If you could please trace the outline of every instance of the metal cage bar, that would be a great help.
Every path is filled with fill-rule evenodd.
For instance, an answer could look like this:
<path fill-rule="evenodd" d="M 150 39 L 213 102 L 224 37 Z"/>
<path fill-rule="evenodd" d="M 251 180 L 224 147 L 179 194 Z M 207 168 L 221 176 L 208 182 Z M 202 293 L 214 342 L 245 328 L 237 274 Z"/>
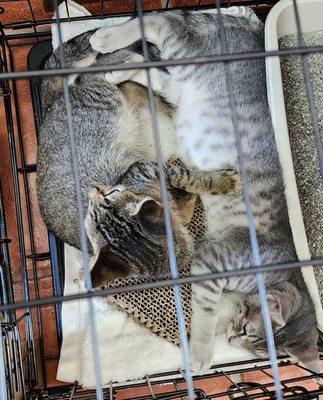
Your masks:
<path fill-rule="evenodd" d="M 82 255 L 82 261 L 85 274 L 85 286 L 87 291 L 92 291 L 92 286 L 90 272 L 88 247 L 86 234 L 83 221 L 85 215 L 82 203 L 81 194 L 81 184 L 74 137 L 74 133 L 72 117 L 73 111 L 70 96 L 67 77 L 63 77 L 63 89 L 66 112 L 66 116 L 72 160 L 76 194 L 77 196 L 77 205 L 80 236 Z M 101 372 L 95 323 L 94 306 L 91 298 L 88 301 L 88 314 L 90 329 L 92 351 L 94 362 L 93 361 L 95 377 L 96 395 L 98 400 L 103 400 L 103 395 L 101 381 Z M 65 58 L 61 27 L 60 22 L 58 2 L 56 2 L 55 9 L 57 21 L 59 44 L 59 57 L 61 66 L 65 68 Z"/>
<path fill-rule="evenodd" d="M 207 393 L 200 389 L 195 389 L 196 398 L 200 400 L 206 400 L 222 398 L 225 396 L 230 399 L 238 398 L 237 393 L 244 393 L 239 398 L 244 400 L 251 399 L 259 399 L 263 400 L 273 399 L 275 394 L 272 388 L 273 384 L 270 380 L 268 383 L 244 382 L 234 382 L 229 376 L 245 373 L 260 373 L 270 378 L 270 363 L 259 360 L 255 360 L 254 362 L 248 361 L 218 365 L 213 366 L 209 374 L 197 377 L 197 386 L 207 380 L 213 380 L 214 383 Z M 129 382 L 125 384 L 111 384 L 109 388 L 103 389 L 105 399 L 113 399 L 124 390 L 135 389 L 145 389 L 144 393 L 129 397 L 124 394 L 121 396 L 125 400 L 162 400 L 183 399 L 187 398 L 187 392 L 180 387 L 186 381 L 181 371 L 172 371 L 174 372 L 163 373 L 147 376 L 138 382 Z M 284 390 L 284 398 L 288 399 L 303 400 L 316 399 L 321 392 L 319 388 L 312 391 L 306 389 L 305 384 L 316 378 L 318 374 L 312 373 L 306 376 L 289 377 L 281 381 L 282 386 L 291 390 L 294 394 L 287 396 Z M 67 387 L 65 386 L 58 391 L 52 391 L 52 397 L 49 390 L 44 393 L 48 395 L 48 399 L 59 399 L 63 398 L 76 399 L 92 399 L 95 394 L 95 390 L 83 389 L 76 382 Z M 216 383 L 218 378 L 227 378 L 228 382 L 227 390 L 223 391 L 215 391 L 216 387 Z M 302 366 L 286 361 L 279 360 L 279 368 L 288 368 L 297 365 L 301 373 L 303 368 Z M 167 384 L 175 387 L 167 391 L 158 392 L 154 387 L 160 383 Z M 250 391 L 259 391 L 251 395 Z M 300 391 L 301 388 L 302 393 L 295 393 L 296 390 Z M 38 390 L 34 393 L 42 393 L 42 391 Z M 151 386 L 149 389 L 148 380 Z"/>
<path fill-rule="evenodd" d="M 12 118 L 12 110 L 15 105 L 9 100 L 14 90 L 9 87 L 9 83 L 4 81 L 1 85 L 3 95 L 3 100 L 5 113 L 11 162 L 11 168 L 14 185 L 15 208 L 18 224 L 19 247 L 20 259 L 20 271 L 22 278 L 23 297 L 27 301 L 30 299 L 27 270 L 26 257 L 26 252 L 24 240 L 24 230 L 22 222 L 22 211 L 18 172 L 18 165 L 14 134 L 15 130 Z M 36 368 L 34 364 L 35 361 L 33 344 L 34 340 L 32 324 L 30 318 L 20 318 L 18 322 L 22 321 L 24 325 L 25 336 L 25 340 L 27 347 L 26 359 L 28 374 L 30 378 L 30 384 L 35 378 L 35 374 L 33 374 Z M 4 33 L 0 24 L 1 44 L 0 63 L 1 72 L 10 69 L 10 52 L 8 62 Z M 14 312 L 7 315 L 7 323 L 15 324 L 17 320 Z M 14 326 L 12 329 L 19 351 L 20 341 L 18 332 Z M 6 248 L 5 253 L 6 260 L 8 264 L 6 273 L 10 272 L 9 252 Z M 11 279 L 9 277 L 9 297 L 13 303 Z M 25 306 L 25 315 L 30 315 L 28 306 Z M 22 359 L 19 367 L 22 371 L 23 365 Z M 4 227 L 2 231 L 6 232 L 4 220 L 2 222 Z M 8 240 L 5 238 L 5 244 L 8 244 Z M 1 369 L 0 373 L 5 372 Z M 7 358 L 8 362 L 11 361 Z"/>
<path fill-rule="evenodd" d="M 52 24 L 58 21 L 55 19 L 39 19 L 37 20 L 31 17 L 31 20 L 27 20 L 20 22 L 8 23 L 3 25 L 4 28 L 19 29 L 24 29 L 32 27 L 36 24 L 37 26 L 44 25 Z M 143 13 L 160 12 L 165 11 L 165 9 L 174 10 L 180 9 L 193 10 L 199 9 L 203 10 L 207 9 L 214 8 L 214 3 L 204 4 L 189 5 L 182 7 L 169 7 L 169 1 L 166 0 L 166 4 L 164 8 L 149 9 L 145 9 Z M 78 21 L 96 19 L 102 17 L 101 11 L 89 16 L 85 16 L 65 18 L 61 18 L 61 22 Z M 134 16 L 134 13 L 136 13 L 136 7 L 135 5 L 134 10 L 130 11 L 109 13 L 103 13 L 103 19 L 106 18 L 116 18 L 122 16 Z M 234 2 L 234 6 L 253 6 L 259 4 L 259 0 L 239 0 Z M 232 4 L 232 0 L 222 0 L 221 3 L 221 7 L 228 7 Z M 272 6 L 280 0 L 265 0 L 264 3 L 265 4 Z M 31 1 L 29 0 L 2 0 L 3 3 L 8 2 Z M 100 0 L 96 0 L 99 2 Z"/>
<path fill-rule="evenodd" d="M 249 194 L 246 170 L 243 153 L 242 140 L 239 133 L 237 113 L 237 109 L 235 101 L 234 90 L 232 83 L 232 78 L 230 62 L 224 62 L 224 68 L 226 87 L 228 93 L 232 124 L 235 140 L 235 144 L 238 155 L 238 163 L 240 167 L 240 171 L 242 180 L 242 190 L 245 209 L 248 221 L 250 241 L 253 261 L 256 267 L 261 266 L 261 260 L 257 236 Z M 257 273 L 256 276 L 260 302 L 265 331 L 266 340 L 274 378 L 276 396 L 278 400 L 282 400 L 282 394 L 280 390 L 280 384 L 278 371 L 277 360 L 274 338 L 266 292 L 264 277 L 261 273 Z M 220 36 L 221 52 L 228 53 L 228 48 L 225 30 L 223 24 L 220 6 L 220 0 L 216 0 L 216 5 L 218 13 L 219 32 Z"/>
<path fill-rule="evenodd" d="M 18 145 L 18 152 L 15 148 L 12 150 L 19 153 L 19 163 L 20 167 L 18 167 L 18 160 L 16 167 L 18 174 L 22 175 L 22 180 L 23 194 L 26 206 L 27 224 L 26 231 L 28 231 L 31 254 L 25 256 L 26 258 L 31 260 L 33 277 L 33 281 L 35 288 L 34 292 L 36 299 L 40 298 L 40 294 L 38 282 L 37 261 L 35 257 L 36 252 L 35 249 L 35 243 L 32 217 L 31 214 L 31 205 L 28 175 L 29 168 L 31 168 L 31 172 L 35 172 L 35 169 L 27 165 L 25 157 L 24 147 L 22 137 L 22 133 L 20 113 L 19 109 L 16 82 L 14 79 L 12 82 L 12 94 L 13 100 L 12 104 L 16 118 L 16 133 Z M 41 310 L 40 308 L 36 308 L 36 314 L 37 326 L 40 338 L 42 338 Z M 14 71 L 15 67 L 13 53 L 10 47 L 8 53 L 10 69 Z M 45 356 L 42 339 L 39 342 L 40 346 L 42 369 L 43 371 L 45 367 L 44 360 Z M 20 208 L 22 211 L 22 205 L 20 202 Z M 25 320 L 29 325 L 29 320 Z M 32 335 L 31 330 L 29 335 Z M 15 147 L 14 143 L 11 144 Z"/>
<path fill-rule="evenodd" d="M 174 285 L 175 284 L 183 284 L 208 280 L 213 280 L 225 278 L 232 276 L 237 276 L 261 273 L 280 270 L 301 268 L 305 266 L 314 266 L 318 267 L 323 265 L 323 259 L 317 260 L 309 260 L 283 264 L 284 263 L 265 265 L 258 267 L 256 266 L 242 270 L 218 272 L 177 278 L 172 278 L 154 282 L 145 283 L 123 287 L 102 289 L 98 289 L 88 292 L 62 296 L 44 297 L 38 300 L 34 300 L 11 303 L 5 306 L 0 306 L 0 311 L 7 310 L 13 310 L 23 308 L 27 305 L 30 307 L 35 307 L 47 304 L 53 304 L 65 301 L 70 301 L 95 297 L 105 296 L 132 291 L 136 291 L 156 288 Z"/>
<path fill-rule="evenodd" d="M 173 232 L 169 208 L 168 198 L 165 175 L 164 172 L 164 164 L 161 149 L 156 110 L 154 96 L 151 82 L 151 78 L 149 69 L 146 69 L 147 79 L 147 85 L 149 105 L 149 109 L 152 127 L 152 131 L 154 138 L 154 142 L 159 173 L 159 177 L 162 203 L 163 205 L 163 212 L 167 241 L 168 254 L 171 276 L 175 279 L 179 277 L 173 236 Z M 185 368 L 185 377 L 187 386 L 189 400 L 194 400 L 194 390 L 191 372 L 191 368 L 188 342 L 185 324 L 185 320 L 179 284 L 175 284 L 172 286 L 175 299 L 177 322 L 179 330 L 180 342 Z M 138 21 L 140 29 L 143 52 L 145 61 L 149 60 L 147 44 L 143 19 L 143 13 L 141 0 L 136 0 L 136 4 L 138 12 Z"/>
<path fill-rule="evenodd" d="M 226 54 L 211 56 L 186 58 L 170 60 L 155 61 L 135 62 L 130 62 L 125 64 L 103 65 L 101 66 L 60 68 L 53 70 L 28 71 L 14 72 L 5 72 L 0 75 L 0 80 L 15 79 L 24 79 L 32 77 L 57 76 L 64 76 L 74 74 L 81 74 L 127 70 L 138 69 L 155 68 L 194 64 L 197 65 L 211 63 L 230 61 L 241 61 L 249 59 L 253 59 L 280 56 L 292 56 L 306 54 L 323 53 L 323 45 L 321 46 L 311 46 L 300 48 L 292 48 L 284 50 L 270 51 L 264 51 L 250 52 Z M 17 38 L 13 34 L 10 38 Z"/>

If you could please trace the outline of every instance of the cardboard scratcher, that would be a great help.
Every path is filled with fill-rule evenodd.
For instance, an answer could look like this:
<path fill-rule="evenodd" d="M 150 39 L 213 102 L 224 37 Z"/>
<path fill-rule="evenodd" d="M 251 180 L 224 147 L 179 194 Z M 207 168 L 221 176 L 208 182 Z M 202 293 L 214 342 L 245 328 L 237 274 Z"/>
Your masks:
<path fill-rule="evenodd" d="M 179 333 L 176 314 L 175 301 L 172 287 L 164 287 L 123 293 L 108 297 L 108 302 L 114 305 L 119 310 L 124 312 L 129 316 L 137 323 L 144 326 L 157 335 L 174 344 L 179 345 Z M 197 240 L 202 237 L 204 231 L 203 216 L 204 212 L 202 204 L 198 199 L 194 212 L 193 217 L 188 226 L 188 228 L 194 239 Z M 188 333 L 190 332 L 191 310 L 191 284 L 183 284 L 181 288 L 182 303 L 185 319 L 186 329 Z M 118 287 L 134 285 L 153 281 L 143 278 L 137 279 L 131 278 L 129 279 L 119 279 L 111 283 L 106 287 Z M 190 276 L 190 266 L 188 265 L 180 272 L 180 276 Z M 155 281 L 160 280 L 156 278 Z"/>

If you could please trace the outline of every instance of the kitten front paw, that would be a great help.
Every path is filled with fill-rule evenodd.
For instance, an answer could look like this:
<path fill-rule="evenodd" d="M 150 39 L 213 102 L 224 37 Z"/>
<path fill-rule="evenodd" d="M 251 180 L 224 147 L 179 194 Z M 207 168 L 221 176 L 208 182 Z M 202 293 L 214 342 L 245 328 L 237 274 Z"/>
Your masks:
<path fill-rule="evenodd" d="M 190 349 L 190 353 L 192 369 L 193 373 L 197 375 L 202 375 L 208 373 L 211 366 L 212 366 L 213 356 L 213 346 L 205 344 L 197 343 L 199 344 L 191 344 Z"/>
<path fill-rule="evenodd" d="M 227 170 L 226 172 L 227 178 L 227 182 L 225 186 L 225 190 L 226 194 L 231 194 L 242 191 L 242 182 L 240 173 L 235 170 Z"/>

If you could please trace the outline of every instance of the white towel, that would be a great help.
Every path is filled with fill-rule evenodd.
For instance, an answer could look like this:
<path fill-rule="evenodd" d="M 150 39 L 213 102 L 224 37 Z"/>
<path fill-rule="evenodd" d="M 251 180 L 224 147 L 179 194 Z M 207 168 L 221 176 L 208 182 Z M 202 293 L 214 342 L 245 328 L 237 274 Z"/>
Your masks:
<path fill-rule="evenodd" d="M 182 356 L 179 348 L 154 334 L 144 327 L 138 325 L 124 314 L 114 310 L 101 298 L 94 298 L 93 303 L 101 371 L 101 382 L 106 385 L 113 381 L 120 382 L 133 379 L 141 378 L 148 374 L 176 370 L 183 367 Z M 63 338 L 57 375 L 57 379 L 68 382 L 72 382 L 76 380 L 85 387 L 93 387 L 95 383 L 91 338 L 88 321 L 88 300 L 78 300 L 70 302 L 64 302 L 62 306 L 62 316 Z M 81 255 L 79 250 L 65 245 L 65 295 L 82 292 L 85 290 L 81 274 Z M 78 21 L 61 24 L 63 42 L 80 34 L 103 25 L 115 25 L 125 22 L 128 18 L 112 18 L 114 19 Z M 227 338 L 224 336 L 218 340 L 214 353 L 214 363 L 230 362 L 247 359 L 253 357 L 245 350 L 231 347 L 228 343 Z M 68 1 L 69 13 L 71 17 L 76 16 L 89 15 L 88 11 L 83 7 L 71 1 Z M 233 7 L 224 11 L 231 14 L 255 18 L 245 7 Z M 52 38 L 53 48 L 56 49 L 59 43 L 57 28 L 54 23 L 52 27 L 53 40 Z M 59 6 L 59 15 L 62 19 L 67 16 L 65 4 Z"/>
<path fill-rule="evenodd" d="M 173 371 L 183 367 L 181 352 L 179 348 L 154 334 L 144 327 L 138 325 L 123 313 L 113 310 L 103 298 L 94 298 L 93 300 L 98 348 L 101 370 L 101 382 L 105 385 L 112 381 L 122 382 L 127 380 L 141 378 L 148 374 L 167 371 Z M 63 303 L 62 312 L 63 340 L 57 376 L 59 380 L 70 382 L 77 381 L 86 387 L 93 387 L 95 383 L 91 338 L 88 320 L 88 300 L 77 300 Z M 81 275 L 81 252 L 69 246 L 65 245 L 65 283 L 64 294 L 67 295 L 86 291 Z M 253 357 L 246 350 L 234 348 L 229 345 L 225 335 L 217 341 L 214 358 L 214 363 L 230 362 L 247 359 Z"/>
<path fill-rule="evenodd" d="M 118 25 L 125 22 L 131 18 L 129 17 L 117 17 L 119 18 L 97 19 L 92 19 L 76 21 L 72 21 L 71 23 L 61 23 L 61 27 L 62 41 L 65 42 L 81 34 L 94 29 L 104 26 L 111 26 Z M 69 14 L 69 18 L 76 17 L 80 17 L 84 16 L 91 15 L 89 11 L 82 6 L 74 2 L 75 1 L 68 0 L 66 6 L 65 2 L 60 5 L 58 9 L 58 14 L 59 18 L 67 18 Z M 52 44 L 54 51 L 59 45 L 59 37 L 57 24 L 52 24 Z M 69 12 L 67 15 L 67 6 Z M 53 17 L 56 18 L 56 13 Z"/>
<path fill-rule="evenodd" d="M 177 370 L 183 367 L 181 350 L 176 346 L 157 336 L 144 327 L 138 325 L 121 312 L 113 310 L 103 298 L 94 298 L 93 303 L 98 343 L 98 349 L 102 374 L 101 381 L 105 386 L 112 381 L 122 382 L 127 380 L 141 378 L 148 374 Z M 86 387 L 93 387 L 95 383 L 91 338 L 88 320 L 88 300 L 76 300 L 62 303 L 62 314 L 63 339 L 57 375 L 57 379 L 68 382 L 77 381 Z M 75 248 L 65 245 L 65 283 L 64 294 L 66 295 L 85 292 L 85 288 L 82 276 L 81 252 Z M 245 350 L 232 347 L 228 344 L 227 337 L 223 336 L 218 339 L 214 353 L 214 363 L 232 362 L 252 358 L 252 355 Z"/>

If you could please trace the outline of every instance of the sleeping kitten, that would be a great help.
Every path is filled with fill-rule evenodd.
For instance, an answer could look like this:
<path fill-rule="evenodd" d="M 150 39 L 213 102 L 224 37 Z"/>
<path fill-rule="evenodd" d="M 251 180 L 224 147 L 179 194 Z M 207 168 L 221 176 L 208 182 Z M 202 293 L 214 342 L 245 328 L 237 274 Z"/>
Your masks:
<path fill-rule="evenodd" d="M 204 64 L 167 67 L 167 73 L 158 69 L 151 69 L 152 85 L 155 92 L 159 92 L 166 100 L 177 107 L 176 116 L 176 133 L 186 157 L 185 161 L 191 160 L 198 168 L 205 170 L 216 169 L 219 163 L 236 163 L 236 153 L 227 151 L 222 142 L 228 130 L 232 129 L 231 122 L 223 117 L 223 112 L 228 106 L 228 99 L 222 63 L 210 64 Z M 208 12 L 202 13 L 183 11 L 167 11 L 169 12 L 145 14 L 143 18 L 147 42 L 154 44 L 160 53 L 160 58 L 165 60 L 209 56 L 221 53 L 220 39 L 217 13 Z M 94 50 L 103 54 L 110 53 L 128 46 L 141 39 L 140 26 L 137 19 L 133 19 L 119 26 L 99 28 L 90 38 L 90 42 Z M 262 24 L 255 22 L 255 18 L 248 18 L 223 15 L 223 21 L 226 29 L 231 31 L 232 36 L 227 38 L 230 53 L 234 45 L 239 52 L 247 52 L 259 47 L 259 34 L 262 30 Z M 115 71 L 106 73 L 106 79 L 110 82 L 117 83 L 130 80 L 146 85 L 147 81 L 146 71 L 142 69 Z M 234 74 L 247 65 L 247 61 L 232 64 Z M 249 94 L 240 91 L 241 87 L 237 86 L 239 96 L 243 102 Z M 144 61 L 143 57 L 130 56 L 128 61 Z M 241 33 L 246 40 L 236 40 Z M 231 141 L 226 144 L 235 147 Z M 248 122 L 244 127 L 248 130 Z M 245 109 L 239 110 L 244 113 Z"/>
<path fill-rule="evenodd" d="M 267 299 L 269 307 L 273 330 L 275 335 L 275 343 L 277 351 L 281 355 L 292 354 L 308 368 L 318 373 L 320 372 L 319 363 L 317 356 L 317 348 L 312 344 L 318 341 L 318 331 L 311 328 L 315 323 L 315 315 L 312 314 L 312 306 L 307 296 L 303 297 L 298 282 L 282 282 L 271 287 L 267 294 Z M 259 298 L 258 294 L 246 295 L 244 301 L 240 303 L 240 311 L 231 322 L 228 327 L 228 332 L 229 342 L 233 345 L 239 347 L 243 346 L 259 356 L 265 357 L 267 353 L 267 348 Z M 297 347 L 293 342 L 294 337 L 302 337 L 303 340 L 297 342 Z M 303 318 L 305 312 L 307 317 Z"/>
<path fill-rule="evenodd" d="M 92 188 L 89 194 L 89 205 L 85 223 L 87 234 L 97 257 L 91 272 L 92 282 L 94 287 L 102 286 L 120 276 L 160 276 L 169 274 L 167 239 L 165 228 L 157 164 L 140 162 L 133 165 L 125 175 L 120 178 L 116 186 L 100 186 Z M 216 171 L 212 174 L 192 169 L 188 171 L 184 164 L 177 165 L 171 160 L 165 165 L 165 174 L 169 188 L 168 199 L 179 269 L 183 266 L 188 264 L 192 256 L 193 246 L 193 241 L 188 231 L 187 226 L 193 216 L 198 194 L 202 193 L 221 194 L 229 194 L 242 189 L 238 174 L 233 171 Z"/>
<path fill-rule="evenodd" d="M 261 257 L 262 264 L 282 263 L 297 260 L 289 223 L 282 176 L 267 100 L 265 66 L 264 59 L 248 59 L 230 63 L 233 90 L 237 109 L 236 116 L 243 149 L 250 198 Z M 176 119 L 176 134 L 183 147 L 184 163 L 191 161 L 201 169 L 239 168 L 229 98 L 227 89 L 223 63 L 218 62 L 209 64 L 168 67 L 169 75 L 164 74 L 154 86 L 169 102 L 177 106 Z M 246 268 L 254 264 L 250 244 L 248 224 L 243 199 L 240 193 L 226 198 L 201 195 L 206 212 L 206 237 L 195 250 L 192 265 L 192 274 L 198 274 Z M 148 41 L 156 45 L 163 59 L 187 58 L 221 54 L 222 50 L 218 18 L 216 14 L 202 14 L 179 11 L 171 11 L 163 13 L 144 14 L 145 35 Z M 208 369 L 212 363 L 214 344 L 217 334 L 221 328 L 218 316 L 222 306 L 221 300 L 224 292 L 233 291 L 252 294 L 257 293 L 257 285 L 254 276 L 242 276 L 192 284 L 192 305 L 193 309 L 190 346 L 194 371 L 201 372 Z M 282 344 L 282 351 L 287 351 L 302 360 L 306 358 L 305 352 L 309 352 L 317 363 L 318 358 L 314 306 L 305 285 L 300 271 L 294 271 L 293 276 L 300 286 L 302 301 L 306 306 L 299 309 L 299 322 L 303 326 L 301 330 L 294 330 L 295 323 L 288 319 L 283 329 L 290 334 Z M 263 25 L 247 19 L 222 14 L 222 19 L 229 53 L 263 51 Z M 101 28 L 91 38 L 91 44 L 95 50 L 105 53 L 125 47 L 141 37 L 138 20 L 134 19 L 124 24 L 111 28 Z M 292 274 L 289 270 L 263 274 L 268 291 L 281 282 L 291 280 Z M 144 83 L 144 74 L 137 71 L 106 73 L 107 79 L 115 82 L 130 79 Z M 275 340 L 279 345 L 280 329 L 275 334 Z M 160 75 L 160 71 L 152 70 L 153 77 Z M 306 349 L 301 346 L 307 342 Z"/>
<path fill-rule="evenodd" d="M 74 137 L 81 183 L 81 187 L 84 211 L 87 209 L 87 195 L 91 187 L 107 184 L 114 185 L 122 174 L 126 172 L 130 166 L 140 160 L 155 161 L 155 152 L 148 107 L 146 90 L 133 83 L 125 83 L 119 87 L 106 82 L 102 73 L 73 76 L 69 81 L 69 90 L 72 108 Z M 42 79 L 41 94 L 43 119 L 39 138 L 37 176 L 37 191 L 41 212 L 49 230 L 70 245 L 80 248 L 75 186 L 68 132 L 62 78 L 58 76 L 49 76 Z M 91 49 L 89 41 L 92 31 L 81 35 L 64 44 L 64 51 L 67 66 L 125 62 L 133 50 L 123 50 L 107 56 L 99 55 Z M 176 143 L 173 133 L 172 108 L 156 97 L 157 114 L 161 130 L 163 155 L 169 159 Z M 50 57 L 45 65 L 45 69 L 54 69 L 59 67 L 59 48 Z"/>

